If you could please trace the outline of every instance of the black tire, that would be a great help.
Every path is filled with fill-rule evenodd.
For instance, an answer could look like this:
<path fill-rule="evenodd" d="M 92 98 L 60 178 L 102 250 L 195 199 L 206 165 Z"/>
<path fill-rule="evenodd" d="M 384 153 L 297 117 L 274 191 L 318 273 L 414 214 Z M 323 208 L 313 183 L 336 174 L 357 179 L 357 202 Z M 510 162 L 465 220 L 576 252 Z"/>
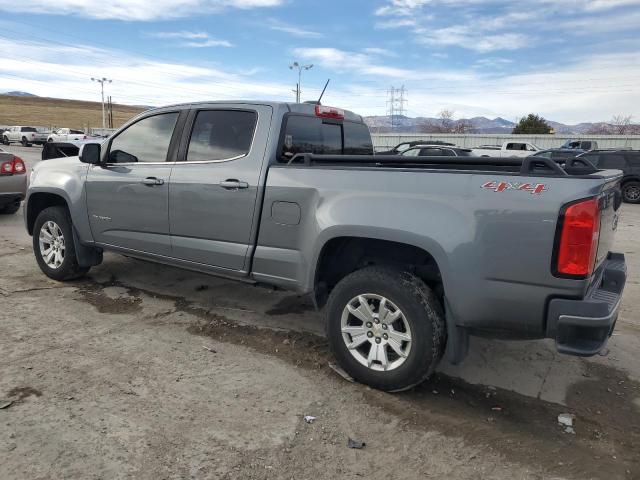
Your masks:
<path fill-rule="evenodd" d="M 4 214 L 9 215 L 14 214 L 19 210 L 21 203 L 22 202 L 18 200 L 18 201 L 5 205 L 2 207 L 0 207 L 0 214 Z"/>
<path fill-rule="evenodd" d="M 21 143 L 23 147 L 31 147 L 31 144 L 27 141 L 26 137 L 22 137 Z"/>
<path fill-rule="evenodd" d="M 33 247 L 35 256 L 38 264 L 43 273 L 54 280 L 63 281 L 75 279 L 83 276 L 89 271 L 90 267 L 80 267 L 77 262 L 74 240 L 72 232 L 72 223 L 68 210 L 64 207 L 58 206 L 54 206 L 45 209 L 39 214 L 35 221 L 33 234 Z M 47 265 L 40 251 L 39 238 L 42 227 L 47 221 L 52 221 L 60 227 L 64 238 L 64 244 L 65 248 L 63 262 L 56 268 L 52 268 Z"/>
<path fill-rule="evenodd" d="M 636 204 L 640 203 L 640 181 L 631 181 L 624 184 L 622 188 L 622 194 L 624 202 L 629 203 Z"/>
<path fill-rule="evenodd" d="M 10 144 L 9 140 L 7 136 L 3 136 L 2 141 L 2 142 L 4 145 L 8 145 Z"/>
<path fill-rule="evenodd" d="M 384 391 L 400 391 L 408 389 L 422 382 L 432 374 L 443 355 L 446 344 L 446 329 L 444 313 L 438 299 L 428 286 L 419 278 L 411 273 L 384 266 L 372 266 L 353 272 L 339 282 L 331 292 L 326 306 L 325 317 L 328 341 L 332 352 L 343 369 L 358 381 Z M 343 337 L 341 320 L 343 311 L 352 299 L 362 294 L 372 294 L 384 297 L 394 304 L 402 311 L 411 331 L 411 346 L 405 361 L 398 366 L 388 371 L 375 370 L 359 362 L 347 347 Z"/>

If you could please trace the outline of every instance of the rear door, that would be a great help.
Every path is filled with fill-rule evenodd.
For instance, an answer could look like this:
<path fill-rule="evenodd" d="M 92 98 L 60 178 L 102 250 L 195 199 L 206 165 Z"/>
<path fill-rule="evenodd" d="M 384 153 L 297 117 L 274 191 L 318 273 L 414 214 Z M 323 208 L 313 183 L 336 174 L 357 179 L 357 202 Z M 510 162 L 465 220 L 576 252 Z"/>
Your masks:
<path fill-rule="evenodd" d="M 113 137 L 107 145 L 103 165 L 89 167 L 86 184 L 88 215 L 92 233 L 96 242 L 143 253 L 167 256 L 171 254 L 168 213 L 168 185 L 180 130 L 179 111 L 168 111 L 150 115 L 137 121 Z"/>
<path fill-rule="evenodd" d="M 255 214 L 260 178 L 272 117 L 272 107 L 257 105 L 228 104 L 194 110 L 190 113 L 187 132 L 180 148 L 180 160 L 173 169 L 169 191 L 169 219 L 174 257 L 191 262 L 236 271 L 247 270 L 245 262 L 251 241 L 253 228 L 257 221 Z"/>

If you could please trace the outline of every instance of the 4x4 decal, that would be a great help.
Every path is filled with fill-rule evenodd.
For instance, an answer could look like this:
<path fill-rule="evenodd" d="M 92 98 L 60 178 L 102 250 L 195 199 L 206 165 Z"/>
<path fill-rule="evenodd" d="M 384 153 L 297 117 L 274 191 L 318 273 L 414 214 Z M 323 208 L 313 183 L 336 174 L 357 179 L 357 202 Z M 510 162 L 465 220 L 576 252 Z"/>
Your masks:
<path fill-rule="evenodd" d="M 539 184 L 541 183 L 534 184 L 530 183 L 508 182 L 504 182 L 490 181 L 483 184 L 481 188 L 486 189 L 492 190 L 496 192 L 503 192 L 507 190 L 517 190 L 528 191 L 529 193 L 537 195 L 543 192 L 548 190 L 545 184 Z"/>

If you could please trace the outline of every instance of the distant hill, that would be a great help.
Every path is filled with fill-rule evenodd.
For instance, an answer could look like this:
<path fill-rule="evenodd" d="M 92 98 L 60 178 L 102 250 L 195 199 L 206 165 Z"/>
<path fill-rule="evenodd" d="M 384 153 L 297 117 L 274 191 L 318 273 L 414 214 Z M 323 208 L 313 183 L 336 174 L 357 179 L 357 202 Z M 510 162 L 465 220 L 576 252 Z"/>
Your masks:
<path fill-rule="evenodd" d="M 23 95 L 19 96 L 0 95 L 0 125 L 29 125 L 51 127 L 65 127 L 81 129 L 88 128 L 100 128 L 102 124 L 102 108 L 100 102 L 93 102 Z M 147 109 L 127 105 L 113 104 L 114 127 L 119 127 L 132 117 Z"/>
<path fill-rule="evenodd" d="M 37 95 L 32 94 L 28 92 L 18 91 L 8 91 L 10 92 L 5 92 L 0 94 L 1 95 L 9 96 L 26 97 L 37 97 Z"/>
<path fill-rule="evenodd" d="M 391 116 L 375 116 L 365 117 L 365 121 L 373 133 L 395 132 L 400 133 L 430 133 L 429 127 L 441 125 L 441 119 L 429 117 L 417 117 L 395 116 L 393 130 L 391 126 Z M 454 125 L 464 122 L 467 126 L 466 133 L 485 134 L 510 134 L 516 123 L 500 117 L 492 119 L 484 117 L 474 117 L 467 119 L 460 119 L 453 121 Z M 548 124 L 559 134 L 566 134 L 581 135 L 599 132 L 614 131 L 611 125 L 605 122 L 586 122 L 573 125 L 569 125 L 558 122 L 547 120 Z M 636 124 L 635 129 L 640 129 Z"/>

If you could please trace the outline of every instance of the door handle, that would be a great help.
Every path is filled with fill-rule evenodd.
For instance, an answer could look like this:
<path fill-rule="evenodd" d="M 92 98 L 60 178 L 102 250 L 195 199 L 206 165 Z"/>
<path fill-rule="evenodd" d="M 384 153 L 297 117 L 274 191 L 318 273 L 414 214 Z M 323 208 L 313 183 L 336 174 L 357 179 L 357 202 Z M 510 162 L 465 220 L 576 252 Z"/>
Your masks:
<path fill-rule="evenodd" d="M 147 177 L 140 182 L 143 184 L 149 186 L 163 185 L 165 180 L 154 177 Z"/>
<path fill-rule="evenodd" d="M 228 179 L 224 181 L 222 181 L 218 184 L 223 188 L 230 190 L 246 189 L 250 186 L 247 182 L 236 180 L 238 179 Z"/>

